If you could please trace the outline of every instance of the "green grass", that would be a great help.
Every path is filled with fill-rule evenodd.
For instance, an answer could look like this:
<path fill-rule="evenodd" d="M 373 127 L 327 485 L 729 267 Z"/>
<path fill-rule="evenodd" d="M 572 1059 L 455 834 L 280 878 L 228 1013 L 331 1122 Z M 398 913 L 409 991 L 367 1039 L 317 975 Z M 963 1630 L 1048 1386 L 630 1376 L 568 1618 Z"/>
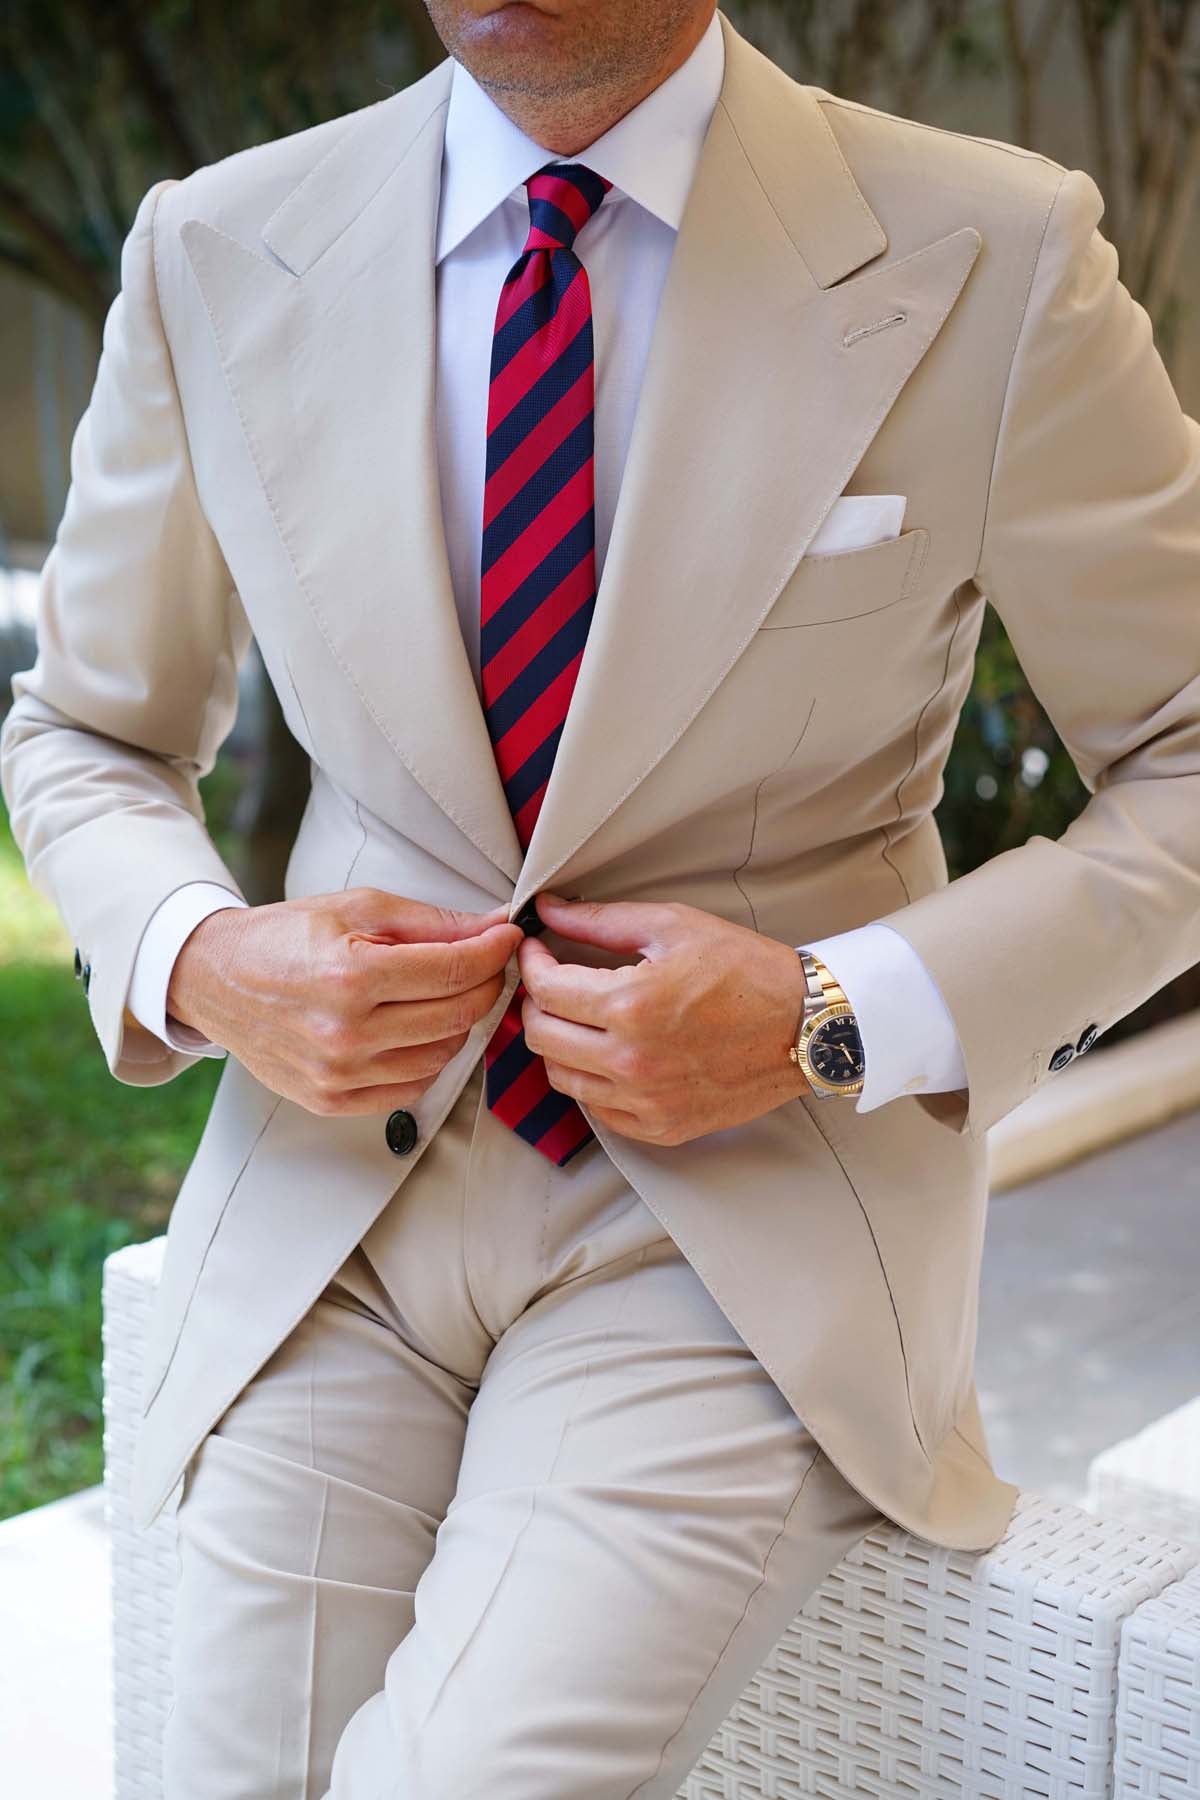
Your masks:
<path fill-rule="evenodd" d="M 73 964 L 73 945 L 53 908 L 30 888 L 0 801 L 0 1519 L 98 1482 L 102 1476 L 100 1290 L 103 1258 L 116 1247 L 159 1234 L 202 1129 L 223 1063 L 206 1058 L 166 1084 L 136 1089 L 109 1074 Z M 211 780 L 222 793 L 229 775 L 218 765 Z"/>

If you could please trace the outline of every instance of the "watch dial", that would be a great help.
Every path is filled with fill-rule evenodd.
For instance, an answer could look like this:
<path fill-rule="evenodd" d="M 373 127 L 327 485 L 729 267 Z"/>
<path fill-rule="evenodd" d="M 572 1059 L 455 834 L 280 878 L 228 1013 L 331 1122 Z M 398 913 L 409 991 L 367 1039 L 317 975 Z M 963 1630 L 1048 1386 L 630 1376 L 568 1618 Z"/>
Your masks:
<path fill-rule="evenodd" d="M 808 1058 L 815 1072 L 826 1082 L 836 1085 L 843 1085 L 862 1080 L 866 1072 L 862 1041 L 857 1027 L 851 1018 L 843 1016 L 833 1018 L 817 1028 L 808 1044 Z"/>

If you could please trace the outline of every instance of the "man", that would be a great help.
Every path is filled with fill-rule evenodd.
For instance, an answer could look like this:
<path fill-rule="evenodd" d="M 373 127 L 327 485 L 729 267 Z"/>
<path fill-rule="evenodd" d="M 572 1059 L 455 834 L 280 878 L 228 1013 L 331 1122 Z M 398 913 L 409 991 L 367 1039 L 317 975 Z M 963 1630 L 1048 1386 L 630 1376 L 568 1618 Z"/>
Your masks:
<path fill-rule="evenodd" d="M 983 1548 L 1002 1535 L 1016 1492 L 989 1465 L 972 1377 L 988 1128 L 1200 953 L 1200 429 L 1183 413 L 1098 222 L 1104 203 L 1091 177 L 1020 148 L 925 127 L 789 79 L 704 1 L 436 0 L 430 10 L 449 58 L 378 104 L 152 188 L 138 208 L 43 590 L 38 663 L 15 679 L 0 771 L 30 877 L 63 911 L 108 1068 L 129 1084 L 169 1081 L 200 1055 L 229 1053 L 204 1135 L 173 1208 L 147 1363 L 134 1510 L 149 1526 L 183 1476 L 167 1795 L 640 1800 L 670 1796 L 816 1582 L 883 1515 L 938 1543 Z M 1078 820 L 950 883 L 932 812 L 989 596 L 1090 791 Z M 196 788 L 229 728 L 251 631 L 314 776 L 281 903 L 250 907 L 206 834 Z"/>

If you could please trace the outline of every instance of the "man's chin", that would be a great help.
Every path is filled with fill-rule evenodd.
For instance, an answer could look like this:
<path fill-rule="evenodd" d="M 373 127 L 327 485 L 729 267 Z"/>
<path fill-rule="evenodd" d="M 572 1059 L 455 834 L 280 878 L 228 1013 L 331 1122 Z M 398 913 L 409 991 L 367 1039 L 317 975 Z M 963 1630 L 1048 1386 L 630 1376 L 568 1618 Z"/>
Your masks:
<path fill-rule="evenodd" d="M 496 89 L 517 88 L 527 94 L 551 98 L 571 88 L 574 65 L 570 24 L 562 14 L 548 12 L 526 0 L 507 0 L 507 3 L 479 15 L 459 19 L 459 43 L 452 53 L 468 67 L 475 79 Z M 589 83 L 595 79 L 583 58 Z"/>

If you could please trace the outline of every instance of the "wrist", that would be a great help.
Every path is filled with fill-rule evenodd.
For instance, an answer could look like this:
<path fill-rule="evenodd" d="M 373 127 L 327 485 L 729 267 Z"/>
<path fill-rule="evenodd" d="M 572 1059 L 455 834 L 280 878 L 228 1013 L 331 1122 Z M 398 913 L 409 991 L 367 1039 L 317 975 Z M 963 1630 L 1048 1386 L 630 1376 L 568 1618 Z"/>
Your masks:
<path fill-rule="evenodd" d="M 199 920 L 180 946 L 171 969 L 166 996 L 166 1012 L 169 1018 L 181 1025 L 195 1029 L 214 1041 L 217 1022 L 210 1014 L 211 1000 L 219 985 L 219 973 L 228 967 L 232 936 L 240 927 L 240 921 L 232 916 L 250 911 L 247 907 L 218 908 Z"/>
<path fill-rule="evenodd" d="M 769 1022 L 769 1037 L 772 1045 L 770 1059 L 773 1069 L 786 1068 L 791 1076 L 792 1098 L 811 1090 L 808 1077 L 790 1054 L 799 1037 L 803 1022 L 806 987 L 804 972 L 797 951 L 781 941 L 779 945 L 778 972 L 771 975 L 771 1000 Z"/>

